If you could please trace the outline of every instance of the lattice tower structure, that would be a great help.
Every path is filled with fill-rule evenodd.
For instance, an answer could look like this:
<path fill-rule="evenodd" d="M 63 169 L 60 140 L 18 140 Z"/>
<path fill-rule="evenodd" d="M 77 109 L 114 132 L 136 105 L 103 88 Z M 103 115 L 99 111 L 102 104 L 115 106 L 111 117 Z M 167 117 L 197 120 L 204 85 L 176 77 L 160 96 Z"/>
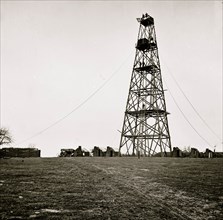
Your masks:
<path fill-rule="evenodd" d="M 171 142 L 167 116 L 169 114 L 166 110 L 166 106 L 160 66 L 156 36 L 153 18 L 147 14 L 146 14 L 136 20 L 140 23 L 137 43 L 136 46 L 136 51 L 133 69 L 131 79 L 124 120 L 121 136 L 119 151 L 119 154 L 145 156 L 152 156 L 160 151 L 161 156 L 167 155 L 167 151 L 171 151 Z"/>

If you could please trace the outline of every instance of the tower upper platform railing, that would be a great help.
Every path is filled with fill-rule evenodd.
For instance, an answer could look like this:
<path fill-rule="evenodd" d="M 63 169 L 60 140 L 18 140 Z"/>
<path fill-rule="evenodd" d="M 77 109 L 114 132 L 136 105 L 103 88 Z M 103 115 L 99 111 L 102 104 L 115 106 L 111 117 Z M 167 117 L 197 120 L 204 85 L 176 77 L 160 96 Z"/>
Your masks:
<path fill-rule="evenodd" d="M 137 18 L 137 21 L 141 23 L 142 25 L 146 27 L 154 24 L 154 19 L 146 13 L 147 14 L 143 14 L 142 17 L 143 18 Z"/>

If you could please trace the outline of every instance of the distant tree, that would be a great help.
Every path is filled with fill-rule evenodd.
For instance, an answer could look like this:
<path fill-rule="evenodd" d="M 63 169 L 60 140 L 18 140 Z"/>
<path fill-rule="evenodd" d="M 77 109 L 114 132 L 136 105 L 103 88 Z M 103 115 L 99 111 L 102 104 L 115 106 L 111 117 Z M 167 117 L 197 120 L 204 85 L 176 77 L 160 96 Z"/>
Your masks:
<path fill-rule="evenodd" d="M 191 147 L 189 145 L 188 147 L 184 147 L 184 148 L 183 152 L 188 153 L 192 152 L 191 151 Z"/>
<path fill-rule="evenodd" d="M 37 146 L 35 144 L 31 143 L 30 143 L 28 147 L 31 148 L 35 148 Z"/>
<path fill-rule="evenodd" d="M 4 128 L 0 128 L 0 145 L 7 144 L 8 144 L 12 143 L 12 137 L 8 129 Z"/>

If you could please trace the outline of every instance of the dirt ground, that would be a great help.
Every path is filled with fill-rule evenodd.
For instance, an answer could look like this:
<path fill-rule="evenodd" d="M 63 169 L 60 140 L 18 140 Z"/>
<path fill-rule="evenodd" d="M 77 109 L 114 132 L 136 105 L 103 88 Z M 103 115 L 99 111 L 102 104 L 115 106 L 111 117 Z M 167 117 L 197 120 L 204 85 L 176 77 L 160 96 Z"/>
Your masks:
<path fill-rule="evenodd" d="M 0 219 L 115 219 L 130 219 L 134 220 L 139 219 L 153 220 L 158 219 L 202 219 L 206 220 L 214 219 L 218 220 L 223 219 L 223 159 L 161 158 L 129 158 L 125 157 L 119 158 L 99 158 L 87 157 L 85 158 L 28 158 L 0 159 Z"/>

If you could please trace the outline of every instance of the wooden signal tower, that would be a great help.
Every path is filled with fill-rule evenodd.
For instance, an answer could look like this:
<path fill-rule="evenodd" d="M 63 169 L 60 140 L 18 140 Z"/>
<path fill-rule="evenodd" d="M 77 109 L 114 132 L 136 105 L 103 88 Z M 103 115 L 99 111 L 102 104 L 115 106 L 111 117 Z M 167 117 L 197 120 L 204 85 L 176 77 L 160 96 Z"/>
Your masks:
<path fill-rule="evenodd" d="M 167 117 L 168 113 L 166 110 L 166 106 L 159 59 L 154 23 L 154 19 L 147 14 L 141 16 L 141 18 L 137 18 L 137 20 L 140 24 L 137 43 L 136 46 L 136 51 L 133 69 L 131 79 L 129 91 L 121 136 L 119 151 L 119 154 L 145 156 L 151 156 L 160 151 L 161 156 L 166 156 L 167 151 L 171 151 L 171 143 Z"/>

